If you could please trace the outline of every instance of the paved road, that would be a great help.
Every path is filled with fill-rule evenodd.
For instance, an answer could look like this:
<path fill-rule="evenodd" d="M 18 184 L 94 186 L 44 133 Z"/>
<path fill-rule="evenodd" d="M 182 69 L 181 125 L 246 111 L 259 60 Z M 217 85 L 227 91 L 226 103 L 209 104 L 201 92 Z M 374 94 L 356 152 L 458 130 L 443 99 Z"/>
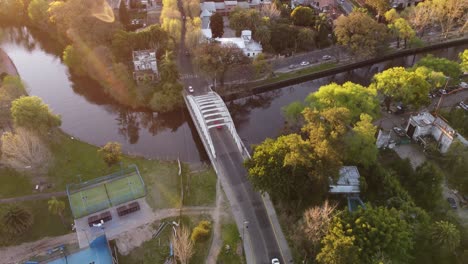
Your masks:
<path fill-rule="evenodd" d="M 352 3 L 348 0 L 342 0 L 344 1 L 337 0 L 338 4 L 342 6 L 343 10 L 348 14 L 350 14 L 352 11 L 354 7 Z"/>
<path fill-rule="evenodd" d="M 287 263 L 281 259 L 281 255 L 274 232 L 272 228 L 262 199 L 259 193 L 255 191 L 246 176 L 247 172 L 243 165 L 243 159 L 232 137 L 227 129 L 223 128 L 219 129 L 212 129 L 211 132 L 214 146 L 217 154 L 217 158 L 219 169 L 225 176 L 229 185 L 235 195 L 235 199 L 230 201 L 233 208 L 239 210 L 244 220 L 249 223 L 240 229 L 245 233 L 245 239 L 249 239 L 251 249 L 254 254 L 255 262 L 259 264 L 266 263 L 271 263 L 271 258 L 279 258 L 281 263 Z"/>

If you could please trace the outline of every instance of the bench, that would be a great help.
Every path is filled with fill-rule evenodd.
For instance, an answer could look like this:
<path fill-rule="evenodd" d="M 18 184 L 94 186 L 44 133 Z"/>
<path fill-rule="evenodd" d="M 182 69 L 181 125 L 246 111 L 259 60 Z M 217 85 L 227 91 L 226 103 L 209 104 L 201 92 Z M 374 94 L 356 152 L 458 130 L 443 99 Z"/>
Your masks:
<path fill-rule="evenodd" d="M 89 227 L 93 227 L 93 226 L 101 223 L 101 221 L 106 222 L 110 221 L 112 220 L 112 216 L 110 212 L 108 211 L 102 213 L 98 216 L 99 215 L 94 215 L 88 218 L 88 223 Z"/>
<path fill-rule="evenodd" d="M 121 206 L 117 208 L 117 212 L 119 216 L 123 216 L 137 211 L 140 210 L 140 206 L 139 206 L 138 202 L 133 202 L 127 205 Z"/>

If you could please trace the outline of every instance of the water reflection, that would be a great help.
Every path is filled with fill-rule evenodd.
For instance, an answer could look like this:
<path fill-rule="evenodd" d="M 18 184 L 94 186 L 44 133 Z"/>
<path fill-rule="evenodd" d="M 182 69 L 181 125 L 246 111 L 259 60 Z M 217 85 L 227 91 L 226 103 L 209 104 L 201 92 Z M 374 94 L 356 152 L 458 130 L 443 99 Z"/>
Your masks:
<path fill-rule="evenodd" d="M 207 156 L 199 137 L 186 109 L 162 114 L 140 109 L 129 109 L 117 103 L 104 93 L 99 84 L 90 79 L 70 75 L 61 58 L 63 47 L 36 31 L 29 31 L 24 28 L 5 28 L 4 33 L 5 37 L 0 45 L 10 56 L 17 67 L 22 78 L 27 84 L 31 94 L 41 97 L 54 111 L 62 116 L 62 129 L 73 136 L 95 145 L 103 145 L 110 140 L 122 143 L 123 150 L 130 153 L 158 159 L 175 159 L 179 157 L 184 161 L 192 162 L 207 161 Z M 333 82 L 341 83 L 349 81 L 367 85 L 375 73 L 394 66 L 409 66 L 423 55 L 417 55 L 398 59 L 327 77 L 232 101 L 227 104 L 240 135 L 247 145 L 260 143 L 267 137 L 276 137 L 284 125 L 284 119 L 281 114 L 282 107 L 296 100 L 303 100 L 308 94 L 317 90 L 320 86 Z M 455 59 L 458 54 L 464 47 L 444 49 L 432 53 L 436 56 L 441 56 Z"/>

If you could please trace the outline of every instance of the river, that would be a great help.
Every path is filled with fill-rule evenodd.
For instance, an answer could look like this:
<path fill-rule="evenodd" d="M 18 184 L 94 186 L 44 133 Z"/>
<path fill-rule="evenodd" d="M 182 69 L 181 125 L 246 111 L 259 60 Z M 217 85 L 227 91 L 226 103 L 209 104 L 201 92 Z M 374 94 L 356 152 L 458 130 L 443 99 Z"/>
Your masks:
<path fill-rule="evenodd" d="M 183 161 L 196 163 L 201 161 L 206 162 L 208 159 L 194 126 L 185 109 L 170 113 L 162 114 L 146 111 L 135 111 L 120 105 L 101 92 L 100 86 L 91 80 L 72 76 L 60 58 L 62 48 L 44 36 L 21 29 L 8 28 L 4 30 L 3 39 L 0 46 L 10 57 L 16 66 L 20 75 L 27 86 L 29 94 L 39 96 L 50 106 L 54 113 L 60 114 L 62 118 L 62 129 L 72 136 L 94 145 L 102 145 L 110 141 L 121 142 L 124 152 L 149 158 L 174 160 L 178 157 Z M 310 93 L 315 91 L 322 85 L 332 82 L 342 83 L 349 80 L 366 86 L 375 72 L 394 66 L 409 66 L 425 54 L 396 59 L 355 70 L 348 73 L 344 73 L 282 88 L 277 90 L 233 101 L 227 103 L 240 136 L 247 145 L 261 143 L 266 137 L 276 137 L 281 131 L 285 122 L 280 112 L 283 106 L 297 100 L 302 100 Z M 430 52 L 435 55 L 452 59 L 456 59 L 459 53 L 468 47 L 464 46 L 438 50 Z"/>

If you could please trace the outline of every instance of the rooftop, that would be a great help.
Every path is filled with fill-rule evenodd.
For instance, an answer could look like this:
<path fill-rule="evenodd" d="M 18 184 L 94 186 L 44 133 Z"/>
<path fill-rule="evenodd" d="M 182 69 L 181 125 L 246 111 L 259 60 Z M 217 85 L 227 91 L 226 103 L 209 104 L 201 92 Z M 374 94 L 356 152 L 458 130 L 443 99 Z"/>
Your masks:
<path fill-rule="evenodd" d="M 360 175 L 358 170 L 356 166 L 343 166 L 340 170 L 338 179 L 336 182 L 329 185 L 330 189 L 329 193 L 359 193 L 360 191 L 360 184 L 359 179 Z"/>
<path fill-rule="evenodd" d="M 134 67 L 135 71 L 145 71 L 150 70 L 155 73 L 157 73 L 157 65 L 156 54 L 155 50 L 139 50 L 137 51 L 133 51 L 133 59 Z"/>
<path fill-rule="evenodd" d="M 422 127 L 427 126 L 433 126 L 437 127 L 445 132 L 446 132 L 452 135 L 455 134 L 455 130 L 451 127 L 444 120 L 439 117 L 434 117 L 431 113 L 427 112 L 422 112 L 417 115 L 411 117 L 416 123 L 417 125 Z"/>

